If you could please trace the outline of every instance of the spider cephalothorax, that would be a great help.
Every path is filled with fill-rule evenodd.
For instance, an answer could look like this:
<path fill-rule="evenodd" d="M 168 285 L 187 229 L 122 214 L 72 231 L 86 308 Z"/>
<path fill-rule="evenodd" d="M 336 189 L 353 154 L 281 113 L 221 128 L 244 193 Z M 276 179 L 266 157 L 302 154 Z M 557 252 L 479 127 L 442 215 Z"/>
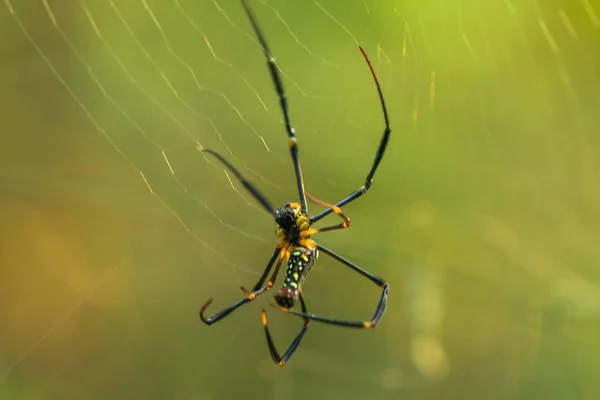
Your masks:
<path fill-rule="evenodd" d="M 205 324 L 210 325 L 222 319 L 241 306 L 251 301 L 272 288 L 284 261 L 287 263 L 284 282 L 274 295 L 276 303 L 274 307 L 303 319 L 304 323 L 302 329 L 282 355 L 276 349 L 268 327 L 266 310 L 262 310 L 262 321 L 270 354 L 276 363 L 283 366 L 296 351 L 312 320 L 333 325 L 357 328 L 374 328 L 382 318 L 386 308 L 389 287 L 386 281 L 372 274 L 311 239 L 311 235 L 350 227 L 350 219 L 345 216 L 341 207 L 360 197 L 368 191 L 371 186 L 373 178 L 385 151 L 391 131 L 384 99 L 372 65 L 363 49 L 359 48 L 370 70 L 376 86 L 384 116 L 385 128 L 371 168 L 362 186 L 340 201 L 332 205 L 316 199 L 305 192 L 298 154 L 295 132 L 291 124 L 282 82 L 278 68 L 255 18 L 246 1 L 241 1 L 264 53 L 281 106 L 299 195 L 299 203 L 288 203 L 276 211 L 271 202 L 230 163 L 215 151 L 208 149 L 201 150 L 213 155 L 233 173 L 264 209 L 274 216 L 277 226 L 276 233 L 281 239 L 260 278 L 251 291 L 241 288 L 245 296 L 241 300 L 209 317 L 204 317 L 204 312 L 212 302 L 210 298 L 200 309 L 200 318 Z M 302 288 L 307 275 L 313 266 L 320 251 L 366 278 L 381 288 L 381 295 L 375 311 L 370 320 L 346 320 L 309 314 L 303 297 Z M 310 226 L 331 213 L 336 214 L 344 220 L 338 224 L 315 229 Z M 308 217 L 306 199 L 326 208 L 318 214 Z M 298 299 L 302 311 L 292 310 Z M 266 276 L 274 269 L 268 281 Z"/>
<path fill-rule="evenodd" d="M 301 213 L 301 206 L 297 203 L 290 203 L 283 206 L 275 212 L 275 220 L 277 224 L 276 234 L 291 244 L 298 245 L 301 238 L 301 232 L 307 230 L 310 225 L 310 221 L 305 213 Z"/>

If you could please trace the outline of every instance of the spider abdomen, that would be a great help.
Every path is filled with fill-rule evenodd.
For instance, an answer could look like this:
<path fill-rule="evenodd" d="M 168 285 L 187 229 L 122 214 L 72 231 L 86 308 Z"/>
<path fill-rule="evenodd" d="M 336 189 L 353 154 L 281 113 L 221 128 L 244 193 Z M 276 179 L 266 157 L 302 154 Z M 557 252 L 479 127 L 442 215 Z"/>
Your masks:
<path fill-rule="evenodd" d="M 293 307 L 298 297 L 304 282 L 318 255 L 317 249 L 304 247 L 297 247 L 291 252 L 283 284 L 281 288 L 274 295 L 276 301 L 280 306 L 288 308 Z"/>

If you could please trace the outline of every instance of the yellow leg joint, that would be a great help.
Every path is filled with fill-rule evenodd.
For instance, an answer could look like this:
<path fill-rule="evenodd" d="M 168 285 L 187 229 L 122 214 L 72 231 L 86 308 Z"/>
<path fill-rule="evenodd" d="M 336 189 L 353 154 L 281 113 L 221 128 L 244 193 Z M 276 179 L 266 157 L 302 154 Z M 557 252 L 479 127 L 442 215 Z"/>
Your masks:
<path fill-rule="evenodd" d="M 265 328 L 267 325 L 267 319 L 265 310 L 262 310 L 261 316 L 262 318 L 262 323 Z"/>
<path fill-rule="evenodd" d="M 308 221 L 303 222 L 299 227 L 299 230 L 302 231 L 303 231 L 309 228 L 310 224 L 310 222 Z"/>
<path fill-rule="evenodd" d="M 287 252 L 288 246 L 287 242 L 283 241 L 283 245 L 280 251 L 279 258 L 279 259 L 283 259 L 285 256 Z"/>
<path fill-rule="evenodd" d="M 297 218 L 296 223 L 297 226 L 300 227 L 301 227 L 301 225 L 307 222 L 308 222 L 308 218 L 304 215 L 301 215 L 301 216 Z"/>
<path fill-rule="evenodd" d="M 301 246 L 315 250 L 317 247 L 316 243 L 313 240 L 309 239 L 301 239 L 299 243 L 300 245 Z"/>
<path fill-rule="evenodd" d="M 300 232 L 300 238 L 303 239 L 310 237 L 310 236 L 318 233 L 321 231 L 318 229 L 311 229 L 307 230 Z"/>

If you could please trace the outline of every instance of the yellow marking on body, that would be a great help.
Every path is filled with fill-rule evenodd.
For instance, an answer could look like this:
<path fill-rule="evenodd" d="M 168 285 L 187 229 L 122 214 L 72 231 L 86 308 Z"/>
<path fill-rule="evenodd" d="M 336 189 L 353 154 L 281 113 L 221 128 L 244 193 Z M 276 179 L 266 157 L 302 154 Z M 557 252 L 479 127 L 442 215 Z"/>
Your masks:
<path fill-rule="evenodd" d="M 276 231 L 276 235 L 279 237 L 284 238 L 285 236 L 285 231 L 284 233 L 283 229 L 277 229 Z"/>
<path fill-rule="evenodd" d="M 298 273 L 294 273 L 293 276 L 295 280 L 298 280 L 299 278 L 299 274 Z"/>
<path fill-rule="evenodd" d="M 305 262 L 308 262 L 309 260 L 307 255 L 303 253 L 302 252 L 301 257 Z"/>
<path fill-rule="evenodd" d="M 302 231 L 306 230 L 310 227 L 310 223 L 311 222 L 307 221 L 303 223 L 299 226 L 300 231 Z"/>

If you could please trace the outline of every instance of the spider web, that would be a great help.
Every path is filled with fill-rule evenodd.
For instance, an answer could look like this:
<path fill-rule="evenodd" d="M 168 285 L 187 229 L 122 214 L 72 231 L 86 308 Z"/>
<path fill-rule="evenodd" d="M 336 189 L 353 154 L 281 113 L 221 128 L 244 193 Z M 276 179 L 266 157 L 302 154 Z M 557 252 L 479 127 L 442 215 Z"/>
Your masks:
<path fill-rule="evenodd" d="M 264 1 L 251 2 L 280 67 L 298 137 L 307 189 L 318 197 L 334 202 L 360 185 L 370 165 L 383 124 L 371 77 L 356 47 L 360 44 L 368 51 L 382 84 L 395 131 L 373 195 L 346 208 L 356 227 L 322 239 L 324 243 L 391 282 L 395 295 L 378 335 L 344 335 L 331 327 L 314 327 L 285 372 L 273 371 L 259 330 L 257 309 L 236 312 L 220 331 L 197 325 L 196 310 L 209 297 L 215 297 L 214 311 L 240 297 L 239 285 L 250 286 L 262 271 L 274 245 L 272 221 L 224 168 L 198 150 L 214 147 L 279 204 L 297 198 L 281 114 L 261 50 L 238 1 L 73 1 L 3 1 L 2 29 L 11 37 L 8 52 L 30 70 L 7 71 L 6 119 L 19 127 L 3 151 L 5 189 L 15 200 L 8 203 L 0 259 L 15 275 L 4 272 L 0 393 L 25 398 L 86 398 L 146 394 L 160 398 L 219 398 L 270 380 L 274 398 L 293 398 L 298 393 L 327 398 L 345 393 L 347 397 L 427 390 L 426 382 L 445 382 L 454 389 L 461 381 L 451 375 L 469 356 L 494 357 L 489 350 L 499 343 L 508 347 L 504 390 L 513 391 L 546 355 L 545 342 L 567 338 L 584 346 L 599 345 L 587 333 L 595 324 L 556 322 L 569 332 L 555 339 L 542 322 L 563 314 L 597 318 L 600 313 L 599 277 L 589 265 L 597 256 L 597 173 L 594 155 L 596 149 L 598 57 L 588 50 L 600 37 L 600 6 L 591 1 L 522 4 L 508 0 L 410 3 L 406 2 Z M 350 318 L 369 315 L 376 300 L 367 284 L 343 272 L 321 256 L 307 301 L 311 311 Z M 511 341 L 491 340 L 466 350 L 459 321 L 471 326 L 474 317 L 482 327 L 474 335 L 487 338 L 495 328 L 511 336 Z M 254 372 L 238 375 L 236 389 L 223 383 L 237 357 Z M 273 316 L 281 349 L 296 331 Z M 517 312 L 486 295 L 486 290 L 524 308 Z M 374 348 L 357 362 L 349 349 Z M 473 301 L 482 303 L 475 317 L 465 311 Z M 331 391 L 325 394 L 301 387 L 307 382 Z M 150 377 L 174 379 L 174 384 L 152 382 Z M 309 377 L 292 378 L 290 368 Z M 534 291 L 541 300 L 530 300 L 527 292 Z"/>

